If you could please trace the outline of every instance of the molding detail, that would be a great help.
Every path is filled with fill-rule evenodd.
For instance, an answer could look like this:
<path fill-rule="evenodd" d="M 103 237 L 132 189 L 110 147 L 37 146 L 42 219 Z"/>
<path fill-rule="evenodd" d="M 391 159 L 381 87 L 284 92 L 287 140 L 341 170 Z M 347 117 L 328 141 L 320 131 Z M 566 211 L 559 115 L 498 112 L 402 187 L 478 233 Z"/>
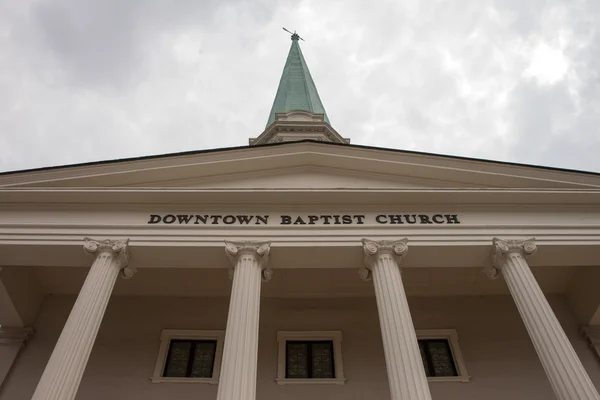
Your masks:
<path fill-rule="evenodd" d="M 0 345 L 13 345 L 24 346 L 27 341 L 33 336 L 34 332 L 33 328 L 29 327 L 23 327 L 19 328 L 15 327 L 0 327 Z"/>
<path fill-rule="evenodd" d="M 365 267 L 359 268 L 359 275 L 361 279 L 367 281 L 372 279 L 372 274 L 371 270 L 376 262 L 378 257 L 381 256 L 388 255 L 394 257 L 395 261 L 399 264 L 408 251 L 407 238 L 402 239 L 395 241 L 375 241 L 364 238 L 362 240 L 363 248 L 365 255 Z"/>
<path fill-rule="evenodd" d="M 582 335 L 587 339 L 590 348 L 594 351 L 600 361 L 600 325 L 590 325 L 588 326 L 582 326 L 581 331 Z"/>
<path fill-rule="evenodd" d="M 233 267 L 229 271 L 230 280 L 233 276 L 233 271 L 237 265 L 240 258 L 245 257 L 243 256 L 252 257 L 262 269 L 261 277 L 263 282 L 268 282 L 272 277 L 273 273 L 272 269 L 268 268 L 267 266 L 269 259 L 271 242 L 252 242 L 248 241 L 244 242 L 235 242 L 225 241 L 225 251 Z"/>
<path fill-rule="evenodd" d="M 104 253 L 108 254 L 113 257 L 121 271 L 121 277 L 124 279 L 130 279 L 137 272 L 137 268 L 128 266 L 130 256 L 128 248 L 129 246 L 129 239 L 124 239 L 112 240 L 108 239 L 100 241 L 85 237 L 84 240 L 84 251 L 90 255 L 99 256 Z"/>

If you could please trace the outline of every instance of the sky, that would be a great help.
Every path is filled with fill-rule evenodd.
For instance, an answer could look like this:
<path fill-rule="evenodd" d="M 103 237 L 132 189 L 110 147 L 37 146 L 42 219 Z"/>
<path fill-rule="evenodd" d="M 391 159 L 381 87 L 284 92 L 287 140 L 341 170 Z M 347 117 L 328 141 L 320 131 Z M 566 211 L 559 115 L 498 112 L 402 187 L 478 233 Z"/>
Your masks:
<path fill-rule="evenodd" d="M 600 0 L 379 0 L 373 3 L 362 0 L 101 0 L 0 0 L 0 171 L 7 171 L 186 151 L 246 145 L 249 138 L 258 136 L 264 129 L 291 42 L 283 27 L 297 31 L 306 40 L 300 45 L 334 130 L 357 144 L 600 172 Z"/>

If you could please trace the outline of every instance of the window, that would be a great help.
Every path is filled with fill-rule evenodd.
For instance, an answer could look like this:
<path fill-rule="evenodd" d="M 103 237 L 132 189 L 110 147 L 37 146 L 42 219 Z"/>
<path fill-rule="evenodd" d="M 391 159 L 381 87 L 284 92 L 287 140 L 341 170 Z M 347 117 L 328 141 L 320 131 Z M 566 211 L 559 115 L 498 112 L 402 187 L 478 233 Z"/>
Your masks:
<path fill-rule="evenodd" d="M 429 381 L 455 381 L 468 382 L 470 378 L 466 371 L 463 359 L 458 346 L 458 336 L 455 330 L 419 330 L 417 333 L 419 347 L 426 375 Z"/>
<path fill-rule="evenodd" d="M 430 377 L 451 376 L 457 376 L 457 372 L 450 349 L 448 341 L 445 339 L 423 339 L 418 341 L 420 351 L 424 367 L 426 372 L 426 376 Z"/>
<path fill-rule="evenodd" d="M 333 341 L 286 341 L 286 379 L 329 378 L 327 379 L 335 378 L 333 354 Z"/>
<path fill-rule="evenodd" d="M 153 383 L 172 382 L 218 383 L 223 347 L 224 331 L 163 330 L 161 337 L 161 343 L 152 379 Z"/>
<path fill-rule="evenodd" d="M 341 384 L 345 382 L 342 365 L 341 343 L 342 339 L 341 332 L 337 331 L 313 332 L 299 332 L 279 331 L 278 336 L 279 347 L 278 366 L 278 374 L 277 383 L 282 384 Z"/>
<path fill-rule="evenodd" d="M 212 378 L 216 350 L 217 340 L 171 340 L 163 374 L 164 377 L 187 377 Z"/>

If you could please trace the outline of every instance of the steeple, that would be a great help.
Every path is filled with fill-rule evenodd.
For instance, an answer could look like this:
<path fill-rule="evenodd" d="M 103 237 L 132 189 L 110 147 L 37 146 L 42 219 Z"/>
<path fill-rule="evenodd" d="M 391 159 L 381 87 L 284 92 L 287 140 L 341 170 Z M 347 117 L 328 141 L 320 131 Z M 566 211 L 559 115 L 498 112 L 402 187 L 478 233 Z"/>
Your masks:
<path fill-rule="evenodd" d="M 267 127 L 274 122 L 277 113 L 285 113 L 291 111 L 307 111 L 314 114 L 323 114 L 325 122 L 330 123 L 309 70 L 301 50 L 299 43 L 300 36 L 294 32 L 291 37 L 292 43 L 283 71 L 275 98 L 268 118 Z"/>
<path fill-rule="evenodd" d="M 295 31 L 291 37 L 292 42 L 266 126 L 265 130 L 257 139 L 250 139 L 250 145 L 302 140 L 309 139 L 320 141 L 343 143 L 349 143 L 349 139 L 344 139 L 332 128 L 307 65 L 300 48 L 299 40 L 303 40 Z"/>

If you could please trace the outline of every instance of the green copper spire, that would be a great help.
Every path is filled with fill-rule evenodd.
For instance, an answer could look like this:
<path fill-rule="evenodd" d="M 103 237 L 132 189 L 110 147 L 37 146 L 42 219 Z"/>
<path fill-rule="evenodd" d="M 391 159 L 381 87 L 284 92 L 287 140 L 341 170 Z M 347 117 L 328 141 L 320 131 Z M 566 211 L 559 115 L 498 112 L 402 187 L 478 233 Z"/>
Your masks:
<path fill-rule="evenodd" d="M 292 111 L 306 111 L 316 114 L 324 114 L 324 118 L 325 122 L 330 123 L 318 93 L 303 56 L 298 42 L 300 38 L 298 34 L 294 33 L 291 38 L 292 43 L 282 75 L 274 102 L 267 123 L 267 127 L 275 121 L 275 115 L 278 113 L 284 113 Z"/>

